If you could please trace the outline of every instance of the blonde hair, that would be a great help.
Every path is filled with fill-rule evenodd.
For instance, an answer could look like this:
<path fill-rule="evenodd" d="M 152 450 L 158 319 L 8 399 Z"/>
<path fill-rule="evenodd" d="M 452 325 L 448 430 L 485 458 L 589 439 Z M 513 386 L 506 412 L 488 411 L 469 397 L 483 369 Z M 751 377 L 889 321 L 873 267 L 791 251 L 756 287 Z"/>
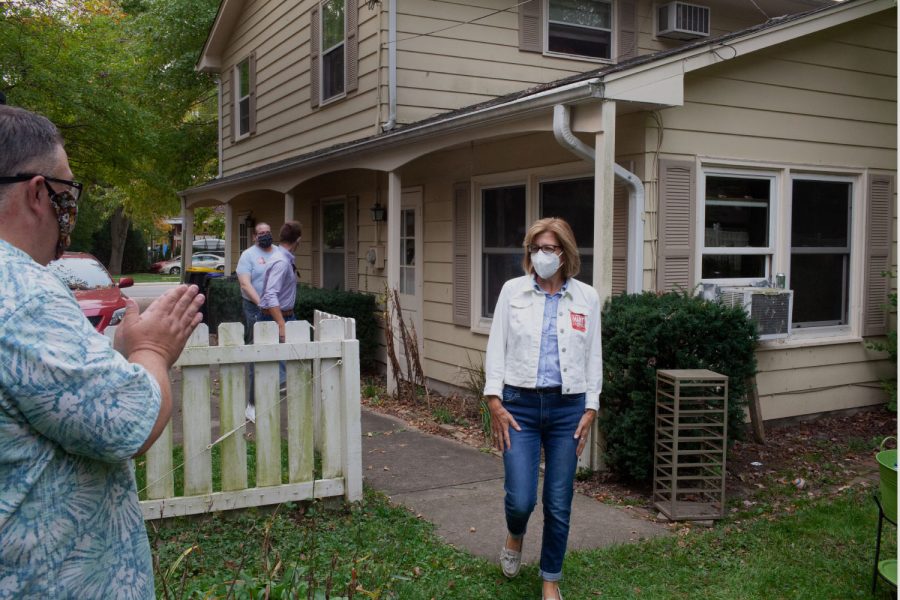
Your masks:
<path fill-rule="evenodd" d="M 561 218 L 552 217 L 537 220 L 531 225 L 526 233 L 523 243 L 525 250 L 523 261 L 523 268 L 526 274 L 532 274 L 533 270 L 531 255 L 527 247 L 533 244 L 533 240 L 542 234 L 547 233 L 554 234 L 562 251 L 562 263 L 561 268 L 564 279 L 575 277 L 580 271 L 581 263 L 574 234 L 569 224 Z"/>

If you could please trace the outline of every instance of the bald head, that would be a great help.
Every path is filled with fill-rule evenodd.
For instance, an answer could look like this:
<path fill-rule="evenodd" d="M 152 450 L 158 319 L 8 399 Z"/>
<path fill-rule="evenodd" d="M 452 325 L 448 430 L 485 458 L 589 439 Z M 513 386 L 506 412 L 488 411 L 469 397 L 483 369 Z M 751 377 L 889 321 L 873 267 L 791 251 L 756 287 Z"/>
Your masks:
<path fill-rule="evenodd" d="M 63 145 L 63 140 L 57 128 L 45 117 L 20 108 L 0 105 L 0 159 L 0 176 L 12 176 L 25 172 L 32 172 L 42 170 L 54 164 Z M 0 185 L 0 200 L 5 196 L 7 186 Z"/>

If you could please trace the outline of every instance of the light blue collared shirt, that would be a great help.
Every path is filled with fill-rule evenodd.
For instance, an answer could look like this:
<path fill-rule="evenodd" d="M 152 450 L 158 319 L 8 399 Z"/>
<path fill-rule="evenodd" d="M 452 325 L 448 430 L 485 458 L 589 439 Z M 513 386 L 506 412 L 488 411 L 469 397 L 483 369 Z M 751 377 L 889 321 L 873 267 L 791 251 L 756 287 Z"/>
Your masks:
<path fill-rule="evenodd" d="M 534 278 L 533 284 L 536 291 L 545 295 L 546 299 L 544 307 L 541 341 L 536 384 L 538 388 L 547 387 L 562 386 L 562 379 L 560 369 L 557 329 L 557 317 L 559 300 L 566 291 L 568 280 L 564 282 L 560 290 L 552 295 L 544 291 Z"/>

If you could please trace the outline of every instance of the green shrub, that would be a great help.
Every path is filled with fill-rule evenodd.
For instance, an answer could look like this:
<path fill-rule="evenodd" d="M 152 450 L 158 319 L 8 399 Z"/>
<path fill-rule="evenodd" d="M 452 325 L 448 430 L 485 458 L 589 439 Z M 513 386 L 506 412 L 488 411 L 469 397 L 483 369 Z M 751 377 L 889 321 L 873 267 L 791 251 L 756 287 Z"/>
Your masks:
<path fill-rule="evenodd" d="M 708 369 L 729 377 L 728 414 L 728 434 L 730 439 L 740 437 L 743 430 L 746 379 L 756 373 L 756 327 L 742 308 L 730 308 L 682 293 L 657 294 L 647 291 L 643 294 L 623 295 L 612 298 L 604 309 L 602 321 L 604 376 L 601 404 L 604 409 L 599 424 L 606 437 L 606 459 L 613 470 L 630 479 L 648 481 L 652 478 L 656 373 L 660 369 Z"/>
<path fill-rule="evenodd" d="M 356 319 L 356 331 L 360 346 L 361 371 L 370 372 L 376 368 L 376 361 L 378 326 L 375 318 L 376 304 L 374 295 L 322 289 L 300 284 L 297 290 L 297 296 L 294 311 L 297 319 L 313 323 L 313 311 L 316 309 L 341 316 Z M 224 277 L 211 280 L 207 303 L 207 321 L 211 332 L 216 332 L 219 324 L 223 322 L 243 322 L 242 304 L 239 285 L 235 277 Z"/>

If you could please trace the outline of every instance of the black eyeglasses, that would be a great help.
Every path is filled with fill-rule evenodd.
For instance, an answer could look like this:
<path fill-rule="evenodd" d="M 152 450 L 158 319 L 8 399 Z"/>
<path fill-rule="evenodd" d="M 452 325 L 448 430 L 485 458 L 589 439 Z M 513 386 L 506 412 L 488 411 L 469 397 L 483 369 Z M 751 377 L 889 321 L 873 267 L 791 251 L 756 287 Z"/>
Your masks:
<path fill-rule="evenodd" d="M 556 245 L 548 245 L 536 246 L 538 245 L 529 245 L 527 248 L 528 252 L 532 254 L 539 251 L 539 250 L 546 254 L 556 254 L 563 247 Z"/>
<path fill-rule="evenodd" d="M 33 173 L 22 173 L 14 176 L 10 176 L 0 177 L 0 184 L 8 184 L 26 181 L 38 176 L 43 177 L 48 190 L 52 195 L 69 194 L 77 202 L 83 190 L 83 185 L 77 181 L 55 178 Z M 69 190 L 58 192 L 50 187 L 47 181 L 69 186 Z"/>

